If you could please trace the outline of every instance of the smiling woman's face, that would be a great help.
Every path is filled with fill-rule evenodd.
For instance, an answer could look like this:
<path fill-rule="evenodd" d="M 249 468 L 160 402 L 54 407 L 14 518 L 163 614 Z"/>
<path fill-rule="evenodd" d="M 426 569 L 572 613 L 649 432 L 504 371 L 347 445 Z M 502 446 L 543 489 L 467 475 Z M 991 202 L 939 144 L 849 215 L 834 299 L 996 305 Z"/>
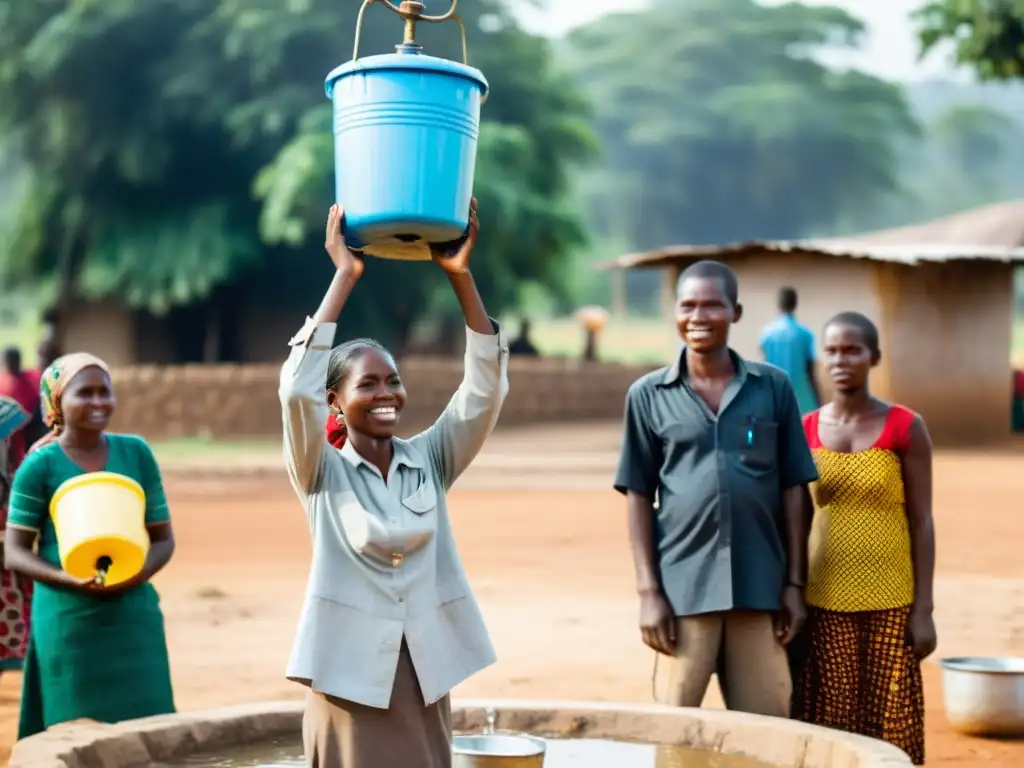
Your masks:
<path fill-rule="evenodd" d="M 114 412 L 116 403 L 109 374 L 99 367 L 92 366 L 79 371 L 71 380 L 61 396 L 61 404 L 65 426 L 84 431 L 102 431 L 106 429 Z"/>
<path fill-rule="evenodd" d="M 375 438 L 389 438 L 393 436 L 406 401 L 406 391 L 398 373 L 396 365 L 390 355 L 376 348 L 368 347 L 361 352 L 353 362 L 346 377 L 336 392 L 328 391 L 328 404 L 342 412 L 348 431 L 360 433 Z"/>

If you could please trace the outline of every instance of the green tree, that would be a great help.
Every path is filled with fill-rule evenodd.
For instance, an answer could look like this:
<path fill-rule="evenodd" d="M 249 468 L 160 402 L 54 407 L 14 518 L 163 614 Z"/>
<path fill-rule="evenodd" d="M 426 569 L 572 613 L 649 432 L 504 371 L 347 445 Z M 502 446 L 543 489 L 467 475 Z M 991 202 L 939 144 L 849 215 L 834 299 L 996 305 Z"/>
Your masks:
<path fill-rule="evenodd" d="M 979 105 L 957 105 L 938 116 L 929 126 L 929 133 L 933 136 L 949 166 L 959 178 L 971 178 L 981 185 L 991 184 L 995 175 L 1000 171 L 1011 143 L 1015 138 L 1017 124 L 1004 113 L 996 109 Z"/>
<path fill-rule="evenodd" d="M 1017 195 L 1022 188 L 1013 170 L 1019 165 L 1020 149 L 1015 137 L 1020 130 L 1015 119 L 1002 110 L 978 102 L 965 101 L 950 103 L 933 114 L 926 124 L 922 140 L 905 143 L 900 152 L 900 172 L 902 183 L 899 193 L 881 198 L 877 207 L 868 218 L 860 220 L 851 230 L 872 230 L 943 217 L 960 211 Z"/>
<path fill-rule="evenodd" d="M 249 195 L 236 193 L 258 167 L 243 149 L 232 148 L 216 122 L 195 120 L 182 100 L 165 97 L 177 54 L 205 13 L 202 2 L 112 0 L 108 3 L 16 1 L 0 3 L 0 95 L 2 128 L 25 173 L 24 193 L 14 202 L 13 223 L 0 256 L 0 273 L 10 281 L 56 276 L 65 299 L 73 290 L 89 299 L 122 294 L 128 303 L 161 311 L 176 303 L 195 301 L 259 256 L 259 239 L 248 223 L 259 210 Z"/>
<path fill-rule="evenodd" d="M 861 23 L 837 8 L 799 5 L 763 6 L 753 0 L 694 0 L 684 3 L 663 0 L 644 10 L 607 16 L 570 34 L 564 56 L 595 105 L 598 132 L 609 159 L 604 184 L 594 184 L 590 202 L 596 218 L 643 249 L 675 242 L 707 243 L 758 238 L 792 238 L 830 227 L 841 215 L 868 205 L 875 196 L 898 187 L 897 140 L 917 131 L 900 88 L 856 71 L 837 71 L 822 65 L 814 55 L 824 46 L 855 46 L 863 31 Z"/>
<path fill-rule="evenodd" d="M 0 132 L 18 159 L 24 179 L 0 248 L 0 279 L 25 282 L 56 279 L 60 297 L 115 298 L 157 314 L 176 307 L 235 307 L 240 300 L 310 304 L 323 284 L 322 228 L 331 199 L 330 111 L 323 92 L 323 78 L 351 48 L 356 6 L 311 0 L 0 0 Z M 568 201 L 573 163 L 586 161 L 596 146 L 586 127 L 587 108 L 574 85 L 552 67 L 547 42 L 522 32 L 495 0 L 476 0 L 462 9 L 475 59 L 493 84 L 478 160 L 478 187 L 484 226 L 475 273 L 496 312 L 513 300 L 522 279 L 557 282 L 559 261 L 582 241 L 583 231 Z M 401 339 L 430 304 L 438 281 L 413 265 L 373 264 L 347 318 L 388 340 Z M 367 14 L 363 54 L 388 50 L 401 36 L 401 22 L 377 5 Z M 444 25 L 423 30 L 428 52 L 450 58 L 460 54 L 457 30 Z"/>
<path fill-rule="evenodd" d="M 923 7 L 915 14 L 919 24 L 923 55 L 942 43 L 951 42 L 955 44 L 956 62 L 972 67 L 984 80 L 1006 80 L 1024 77 L 1024 0 L 934 0 Z"/>

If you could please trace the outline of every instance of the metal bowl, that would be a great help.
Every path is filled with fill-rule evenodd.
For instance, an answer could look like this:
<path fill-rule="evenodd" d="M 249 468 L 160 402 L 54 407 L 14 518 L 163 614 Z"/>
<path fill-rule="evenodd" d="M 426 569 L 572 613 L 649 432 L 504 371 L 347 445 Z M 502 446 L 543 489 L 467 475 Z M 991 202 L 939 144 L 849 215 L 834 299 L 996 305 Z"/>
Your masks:
<path fill-rule="evenodd" d="M 542 768 L 547 745 L 544 740 L 528 736 L 505 734 L 488 734 L 486 735 L 461 735 L 453 737 L 453 768 Z"/>
<path fill-rule="evenodd" d="M 940 659 L 945 710 L 951 726 L 960 732 L 980 736 L 1024 736 L 1024 658 L 1006 657 L 958 657 Z"/>

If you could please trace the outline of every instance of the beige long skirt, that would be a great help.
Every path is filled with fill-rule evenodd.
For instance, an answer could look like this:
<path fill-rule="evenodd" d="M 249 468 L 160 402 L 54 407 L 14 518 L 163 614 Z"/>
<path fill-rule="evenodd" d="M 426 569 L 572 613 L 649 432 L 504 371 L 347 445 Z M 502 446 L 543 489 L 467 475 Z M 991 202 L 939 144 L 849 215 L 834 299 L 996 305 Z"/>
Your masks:
<path fill-rule="evenodd" d="M 307 765 L 311 768 L 452 768 L 450 699 L 447 695 L 436 703 L 425 707 L 423 698 L 408 649 L 403 638 L 390 705 L 386 710 L 362 705 L 311 690 L 308 694 L 303 721 L 303 740 Z"/>

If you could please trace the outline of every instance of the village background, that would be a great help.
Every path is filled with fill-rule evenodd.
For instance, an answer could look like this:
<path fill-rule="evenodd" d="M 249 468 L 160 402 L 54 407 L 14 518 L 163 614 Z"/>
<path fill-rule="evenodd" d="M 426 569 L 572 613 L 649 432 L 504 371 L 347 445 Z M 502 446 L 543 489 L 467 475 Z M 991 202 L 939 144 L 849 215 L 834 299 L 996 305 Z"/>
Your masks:
<path fill-rule="evenodd" d="M 726 259 L 739 271 L 746 314 L 734 342 L 749 357 L 783 283 L 799 288 L 801 319 L 817 331 L 833 312 L 857 308 L 879 321 L 886 353 L 877 389 L 923 412 L 936 434 L 939 654 L 1024 654 L 1024 580 L 1019 563 L 1022 441 L 1013 433 L 1014 367 L 1024 370 L 1024 282 L 1014 264 L 1024 259 L 1024 73 L 1020 9 L 1008 3 L 1003 48 L 974 34 L 970 6 L 961 20 L 942 1 L 923 17 L 912 0 L 792 4 L 729 0 L 525 4 L 463 0 L 471 60 L 490 80 L 476 176 L 483 229 L 473 269 L 489 307 L 514 333 L 527 317 L 541 358 L 512 360 L 512 392 L 495 436 L 450 499 L 460 547 L 498 647 L 501 662 L 456 693 L 505 697 L 649 700 L 652 658 L 640 643 L 621 499 L 610 490 L 623 397 L 629 382 L 677 353 L 667 292 L 680 268 L 701 254 Z M 115 365 L 119 428 L 153 440 L 167 476 L 180 548 L 160 580 L 179 706 L 184 709 L 302 694 L 281 677 L 309 562 L 307 533 L 281 468 L 276 382 L 287 341 L 318 301 L 330 273 L 321 240 L 333 175 L 330 107 L 322 93 L 324 74 L 350 55 L 356 1 L 112 0 L 0 0 L 0 345 L 18 344 L 31 366 L 36 343 L 51 319 L 66 349 L 87 349 Z M 458 312 L 431 265 L 374 261 L 344 314 L 340 336 L 373 335 L 397 349 L 411 396 L 403 427 L 417 430 L 437 415 L 460 379 Z M 937 666 L 927 664 L 930 766 L 1020 766 L 1024 744 L 959 738 L 944 724 Z M 368 11 L 363 51 L 384 52 L 400 40 L 398 20 L 376 6 Z M 593 362 L 580 360 L 585 336 L 575 311 L 588 304 L 611 311 Z M 13 739 L 19 679 L 0 677 L 0 750 Z M 458 58 L 457 31 L 444 27 L 421 32 L 428 53 Z M 922 40 L 937 46 L 919 62 Z"/>

